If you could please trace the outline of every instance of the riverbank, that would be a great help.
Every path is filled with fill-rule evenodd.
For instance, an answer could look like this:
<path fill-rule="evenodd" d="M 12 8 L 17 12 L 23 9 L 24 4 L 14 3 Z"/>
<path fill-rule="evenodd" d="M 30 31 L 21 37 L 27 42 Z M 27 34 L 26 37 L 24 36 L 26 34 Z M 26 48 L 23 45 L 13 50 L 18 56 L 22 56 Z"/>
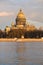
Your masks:
<path fill-rule="evenodd" d="M 0 42 L 43 42 L 43 39 L 36 39 L 24 38 L 22 39 L 21 37 L 20 39 L 16 38 L 10 39 L 12 38 L 7 39 L 9 38 L 0 38 Z"/>

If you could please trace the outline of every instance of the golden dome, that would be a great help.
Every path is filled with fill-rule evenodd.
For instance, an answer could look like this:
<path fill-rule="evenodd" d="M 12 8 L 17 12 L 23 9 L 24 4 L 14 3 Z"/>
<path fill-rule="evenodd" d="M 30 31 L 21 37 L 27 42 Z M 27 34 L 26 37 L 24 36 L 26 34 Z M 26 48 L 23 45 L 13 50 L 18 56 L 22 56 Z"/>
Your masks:
<path fill-rule="evenodd" d="M 23 10 L 20 10 L 17 16 L 16 21 L 16 25 L 25 25 L 26 24 L 26 20 L 25 16 L 22 11 Z"/>
<path fill-rule="evenodd" d="M 23 10 L 20 10 L 17 16 L 17 18 L 25 18 L 25 16 L 22 11 Z"/>

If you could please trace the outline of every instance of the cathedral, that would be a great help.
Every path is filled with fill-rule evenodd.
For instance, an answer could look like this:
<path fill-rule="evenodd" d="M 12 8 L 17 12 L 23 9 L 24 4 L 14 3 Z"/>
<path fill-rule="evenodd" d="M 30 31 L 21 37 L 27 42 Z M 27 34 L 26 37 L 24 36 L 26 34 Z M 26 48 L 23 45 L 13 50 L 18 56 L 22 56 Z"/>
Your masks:
<path fill-rule="evenodd" d="M 28 31 L 32 31 L 36 29 L 34 25 L 32 25 L 26 24 L 27 20 L 26 22 L 26 18 L 22 10 L 20 8 L 19 14 L 18 12 L 17 16 L 15 20 L 16 24 L 15 25 L 13 21 L 11 24 L 11 27 L 7 26 L 6 26 L 5 30 L 6 28 L 6 32 L 9 32 L 12 28 L 13 30 L 16 29 L 24 29 Z"/>
<path fill-rule="evenodd" d="M 16 16 L 15 23 L 13 22 L 11 23 L 11 26 L 6 26 L 6 28 L 5 28 L 5 35 L 4 35 L 6 38 L 40 38 L 43 37 L 43 31 L 42 30 L 39 30 L 33 25 L 32 24 L 29 24 L 29 22 L 27 22 L 26 18 L 22 10 L 20 9 L 20 11 L 18 12 L 17 16 Z M 27 23 L 28 23 L 28 24 Z"/>

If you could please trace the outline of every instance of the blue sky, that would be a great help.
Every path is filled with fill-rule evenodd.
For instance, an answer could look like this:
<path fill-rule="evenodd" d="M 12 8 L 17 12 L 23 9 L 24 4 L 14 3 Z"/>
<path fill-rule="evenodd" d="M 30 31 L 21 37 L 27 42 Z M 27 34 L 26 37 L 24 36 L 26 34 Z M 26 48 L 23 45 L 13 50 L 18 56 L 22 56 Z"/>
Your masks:
<path fill-rule="evenodd" d="M 17 15 L 17 13 L 18 13 L 20 9 L 22 9 L 26 17 L 27 21 L 33 24 L 37 27 L 43 26 L 43 0 L 0 0 L 0 29 L 4 29 L 7 24 L 9 26 L 13 20 L 15 24 L 15 19 Z"/>

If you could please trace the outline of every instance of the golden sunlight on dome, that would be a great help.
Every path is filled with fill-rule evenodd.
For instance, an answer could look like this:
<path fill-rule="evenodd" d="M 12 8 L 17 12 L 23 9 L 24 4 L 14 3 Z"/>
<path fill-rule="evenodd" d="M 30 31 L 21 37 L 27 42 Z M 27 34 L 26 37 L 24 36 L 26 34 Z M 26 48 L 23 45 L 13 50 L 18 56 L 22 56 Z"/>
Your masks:
<path fill-rule="evenodd" d="M 26 19 L 24 13 L 23 14 L 22 10 L 20 10 L 16 18 L 16 25 L 25 25 L 26 23 Z"/>
<path fill-rule="evenodd" d="M 25 18 L 25 16 L 21 9 L 20 8 L 19 14 L 18 12 L 17 18 Z"/>

